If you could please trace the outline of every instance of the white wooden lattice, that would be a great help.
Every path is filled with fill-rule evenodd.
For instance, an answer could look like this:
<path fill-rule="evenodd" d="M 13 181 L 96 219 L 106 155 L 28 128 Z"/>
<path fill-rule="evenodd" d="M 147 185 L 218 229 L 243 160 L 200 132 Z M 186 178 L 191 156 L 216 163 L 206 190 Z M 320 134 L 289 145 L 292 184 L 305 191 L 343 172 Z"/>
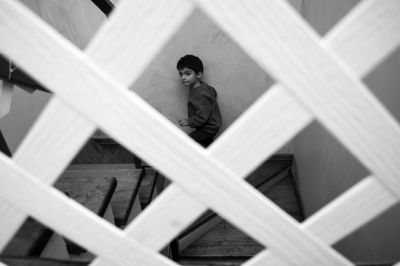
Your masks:
<path fill-rule="evenodd" d="M 157 0 L 121 1 L 109 20 L 101 29 L 84 52 L 77 49 L 24 7 L 12 0 L 1 0 L 0 5 L 0 50 L 47 87 L 56 93 L 11 160 L 0 155 L 1 187 L 0 224 L 3 231 L 0 241 L 0 249 L 4 246 L 28 214 L 90 250 L 98 256 L 92 265 L 177 265 L 158 252 L 209 207 L 267 248 L 244 265 L 352 265 L 349 261 L 329 246 L 398 202 L 400 194 L 400 126 L 359 80 L 399 44 L 400 4 L 398 0 L 364 0 L 321 41 L 310 28 L 284 1 L 242 0 Z M 279 82 L 264 95 L 244 114 L 207 150 L 201 148 L 136 95 L 128 91 L 127 86 L 137 79 L 155 54 L 191 13 L 195 7 L 202 9 L 252 57 Z M 370 170 L 371 174 L 300 225 L 242 179 L 258 165 L 315 119 L 327 128 Z M 101 129 L 170 178 L 174 182 L 147 209 L 122 232 L 51 187 L 53 183 L 97 127 Z"/>

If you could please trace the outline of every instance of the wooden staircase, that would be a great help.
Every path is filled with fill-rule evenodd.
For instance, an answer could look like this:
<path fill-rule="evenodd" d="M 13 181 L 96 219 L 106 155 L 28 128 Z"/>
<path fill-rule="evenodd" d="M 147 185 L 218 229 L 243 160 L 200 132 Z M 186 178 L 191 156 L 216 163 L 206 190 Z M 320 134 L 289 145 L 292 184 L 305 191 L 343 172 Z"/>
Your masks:
<path fill-rule="evenodd" d="M 138 215 L 162 190 L 164 185 L 163 178 L 153 169 L 143 164 L 138 158 L 110 139 L 101 139 L 91 138 L 56 182 L 53 186 L 68 196 L 112 224 L 122 229 Z M 9 265 L 78 265 L 87 265 L 96 257 L 91 253 L 31 218 L 28 218 L 0 254 L 0 261 Z"/>
<path fill-rule="evenodd" d="M 129 223 L 160 194 L 168 182 L 165 178 L 154 169 L 150 167 L 113 140 L 97 134 L 91 139 L 86 144 L 57 181 L 54 186 L 58 189 L 112 224 L 122 229 Z M 206 265 L 237 265 L 255 254 L 262 249 L 260 245 L 212 212 L 208 211 L 177 238 L 171 245 L 164 250 L 164 254 L 181 263 L 192 265 L 199 263 Z M 2 252 L 0 260 L 10 265 L 87 265 L 94 259 L 94 255 L 32 219 L 28 219 Z M 293 187 L 290 169 L 292 165 L 292 156 L 274 156 L 250 175 L 247 180 L 283 208 L 288 210 L 296 219 L 301 220 L 302 216 Z M 56 248 L 50 240 L 56 237 Z"/>
<path fill-rule="evenodd" d="M 172 243 L 174 259 L 184 265 L 239 265 L 255 255 L 264 248 L 261 245 L 211 211 L 209 211 L 186 230 Z M 301 203 L 297 194 L 292 172 L 293 158 L 289 155 L 277 155 L 268 160 L 250 175 L 247 179 L 248 182 L 298 221 L 304 220 Z"/>
<path fill-rule="evenodd" d="M 162 175 L 112 140 L 104 138 L 100 139 L 93 138 L 88 142 L 61 176 L 54 186 L 112 224 L 122 229 L 128 224 L 159 195 L 168 183 Z M 233 266 L 240 265 L 264 249 L 261 245 L 213 212 L 209 210 L 177 237 L 162 253 L 182 265 L 203 266 Z M 80 266 L 89 265 L 95 256 L 62 236 L 31 218 L 28 218 L 0 255 L 0 262 L 13 266 Z M 293 155 L 275 155 L 250 174 L 246 180 L 263 194 L 298 221 L 303 221 L 304 217 L 293 174 Z M 361 266 L 386 266 L 391 264 L 356 263 Z"/>

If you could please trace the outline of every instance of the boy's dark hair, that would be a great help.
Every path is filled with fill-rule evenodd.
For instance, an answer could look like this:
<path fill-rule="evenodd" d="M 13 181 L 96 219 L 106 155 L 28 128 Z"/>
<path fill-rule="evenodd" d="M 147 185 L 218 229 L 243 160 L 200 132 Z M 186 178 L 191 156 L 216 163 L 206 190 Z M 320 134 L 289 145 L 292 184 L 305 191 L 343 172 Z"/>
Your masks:
<path fill-rule="evenodd" d="M 177 69 L 180 70 L 186 67 L 187 68 L 191 69 L 196 73 L 203 72 L 203 64 L 199 57 L 192 55 L 184 55 L 186 56 L 181 57 L 177 63 Z"/>

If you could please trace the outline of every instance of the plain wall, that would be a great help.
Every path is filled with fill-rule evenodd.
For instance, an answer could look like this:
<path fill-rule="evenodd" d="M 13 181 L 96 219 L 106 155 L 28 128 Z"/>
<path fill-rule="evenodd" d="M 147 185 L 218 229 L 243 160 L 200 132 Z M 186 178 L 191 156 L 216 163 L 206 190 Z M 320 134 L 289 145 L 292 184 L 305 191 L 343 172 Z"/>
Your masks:
<path fill-rule="evenodd" d="M 294 151 L 297 169 L 299 189 L 307 218 L 360 180 L 368 175 L 368 171 L 328 132 L 316 121 L 297 136 L 294 142 Z M 400 260 L 400 207 L 397 205 L 382 215 L 358 230 L 335 245 L 336 249 L 353 261 L 362 262 L 392 262 Z M 399 49 L 363 80 L 367 86 L 382 102 L 398 121 L 400 121 L 400 79 L 399 75 L 400 63 L 400 50 Z M 311 0 L 308 6 L 307 19 L 313 25 L 317 32 L 323 35 L 359 1 L 342 0 L 338 1 L 320 0 Z"/>
<path fill-rule="evenodd" d="M 234 122 L 247 108 L 273 85 L 274 81 L 233 41 L 200 11 L 196 10 L 193 14 L 166 45 L 150 64 L 141 77 L 130 88 L 137 93 L 161 113 L 165 115 L 170 121 L 178 126 L 178 120 L 187 117 L 187 99 L 188 89 L 181 85 L 176 67 L 177 60 L 186 54 L 193 54 L 200 57 L 204 65 L 203 81 L 216 88 L 218 95 L 218 100 L 223 120 L 223 124 L 219 135 Z M 281 149 L 280 153 L 292 153 L 291 142 Z M 183 128 L 187 133 L 192 129 Z"/>
<path fill-rule="evenodd" d="M 149 65 L 141 77 L 130 88 L 138 94 L 173 123 L 178 126 L 177 121 L 187 116 L 186 106 L 187 96 L 187 88 L 183 87 L 180 83 L 176 69 L 176 61 L 185 54 L 195 54 L 201 58 L 205 66 L 204 81 L 215 87 L 218 93 L 218 99 L 223 119 L 223 123 L 220 134 L 228 127 L 259 97 L 275 82 L 223 32 L 200 11 L 195 11 Z M 67 1 L 51 0 L 23 0 L 24 3 L 67 38 L 80 48 L 84 48 L 97 29 L 105 21 L 105 16 L 89 1 L 71 0 Z M 30 112 L 29 106 L 33 105 L 37 106 L 44 101 L 35 102 L 37 98 L 21 97 L 16 93 L 13 100 L 13 109 L 6 121 L 0 121 L 0 127 L 5 133 L 5 137 L 13 151 L 34 121 Z M 23 112 L 27 114 L 25 126 L 11 125 L 14 120 L 21 119 Z M 287 154 L 292 152 L 292 144 L 288 143 L 278 152 Z M 295 10 L 300 10 L 302 6 L 302 0 L 290 0 Z M 19 131 L 17 135 L 9 132 Z M 189 131 L 187 127 L 183 130 Z"/>

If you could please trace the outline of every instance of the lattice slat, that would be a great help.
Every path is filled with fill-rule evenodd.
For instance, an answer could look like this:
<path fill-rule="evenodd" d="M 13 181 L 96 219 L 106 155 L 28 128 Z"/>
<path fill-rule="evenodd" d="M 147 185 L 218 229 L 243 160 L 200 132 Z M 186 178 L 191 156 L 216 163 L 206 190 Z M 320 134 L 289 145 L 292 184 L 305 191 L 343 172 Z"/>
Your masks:
<path fill-rule="evenodd" d="M 23 141 L 17 150 L 14 156 L 15 163 L 36 176 L 48 184 L 55 182 L 58 177 L 76 154 L 77 149 L 81 147 L 85 142 L 87 137 L 94 131 L 95 127 L 85 119 L 81 117 L 68 107 L 63 104 L 54 96 L 48 104 L 40 117 Z M 4 207 L 6 209 L 0 212 L 0 222 L 1 226 L 4 230 L 0 239 L 0 250 L 2 250 L 24 221 L 27 216 L 18 210 Z M 1 200 L 0 206 L 5 205 Z M 76 128 L 80 129 L 78 132 Z"/>
<path fill-rule="evenodd" d="M 74 139 L 73 148 L 64 151 L 66 159 L 58 159 L 54 168 L 44 173 L 38 161 L 25 168 L 25 162 L 40 143 L 45 143 L 43 154 L 54 149 L 50 144 L 55 141 L 37 141 L 44 122 L 55 125 L 50 110 L 40 121 L 21 146 L 19 158 L 14 163 L 0 155 L 0 170 L 6 176 L 7 186 L 0 188 L 1 194 L 18 207 L 85 246 L 101 257 L 92 264 L 108 265 L 111 261 L 115 263 L 149 265 L 175 265 L 154 252 L 159 250 L 209 207 L 269 248 L 252 259 L 245 265 L 286 265 L 290 263 L 301 265 L 349 265 L 346 260 L 328 246 L 343 237 L 397 202 L 399 165 L 398 158 L 399 127 L 395 121 L 354 75 L 364 76 L 400 43 L 398 32 L 400 7 L 396 0 L 382 1 L 365 0 L 321 42 L 305 23 L 283 2 L 258 0 L 246 1 L 227 0 L 221 1 L 194 1 L 237 41 L 262 67 L 286 86 L 276 85 L 264 95 L 205 152 L 134 94 L 127 92 L 127 85 L 137 79 L 147 64 L 193 9 L 192 1 L 120 1 L 118 8 L 87 49 L 88 57 L 79 51 L 25 10 L 9 0 L 0 3 L 1 22 L 0 34 L 5 37 L 0 50 L 15 60 L 62 98 L 53 106 L 65 111 L 64 117 L 74 118 L 76 109 L 83 117 L 74 125 L 73 130 L 86 129 Z M 300 225 L 244 182 L 242 178 L 310 123 L 314 116 L 348 146 L 382 183 L 370 177 L 353 187 L 304 223 Z M 122 233 L 44 184 L 34 180 L 33 173 L 50 184 L 94 129 L 96 125 L 171 178 L 175 182 Z M 64 220 L 74 215 L 80 215 L 73 223 L 89 230 L 79 235 Z M 59 217 L 46 217 L 40 206 L 51 200 L 51 210 L 60 213 Z M 372 208 L 361 211 L 365 206 L 364 196 L 373 194 Z M 11 192 L 13 187 L 20 187 L 26 198 L 18 199 Z M 341 221 L 340 226 L 332 227 L 332 231 L 321 232 L 320 228 Z M 343 219 L 346 210 L 360 213 L 355 218 Z M 241 154 L 232 149 L 232 143 L 243 143 Z M 359 114 L 357 108 L 368 108 L 368 117 Z M 66 134 L 59 137 L 61 148 L 68 139 Z M 21 202 L 33 199 L 39 203 L 25 206 Z M 1 214 L 7 210 L 7 205 L 0 204 Z M 31 175 L 21 171 L 17 166 L 29 170 Z M 137 240 L 145 244 L 146 248 L 137 245 Z M 328 105 L 336 98 L 337 106 Z M 74 76 L 76 80 L 68 79 L 64 76 Z M 386 191 L 386 186 L 391 186 L 392 192 Z M 116 246 L 125 248 L 115 252 Z M 363 145 L 369 149 L 367 154 L 363 149 Z M 36 52 L 29 54 L 27 47 Z"/>
<path fill-rule="evenodd" d="M 16 162 L 50 184 L 54 182 L 63 169 L 68 165 L 78 150 L 97 127 L 81 117 L 54 96 L 49 106 L 34 127 L 29 133 L 15 155 Z M 105 67 L 109 73 L 128 86 L 140 72 L 138 68 L 122 71 L 121 65 L 127 65 L 137 61 L 142 62 L 141 68 L 145 67 L 146 60 L 142 60 L 145 55 L 150 59 L 157 52 L 157 48 L 166 40 L 167 36 L 161 35 L 158 40 L 148 40 L 140 48 L 140 59 L 133 60 L 131 54 L 122 53 L 124 45 L 129 47 L 129 42 L 119 42 L 118 46 L 112 45 L 104 40 L 109 40 L 114 43 L 120 39 L 98 38 L 91 41 L 86 51 L 89 56 L 99 64 Z M 122 31 L 128 29 L 136 34 L 136 40 L 143 36 L 135 31 L 154 21 L 154 17 L 147 18 L 147 23 L 130 23 L 131 13 L 126 11 L 138 9 L 136 2 L 127 1 L 127 6 L 123 5 L 116 19 L 111 19 L 100 31 L 96 36 L 109 36 L 117 33 L 124 36 Z M 0 223 L 8 229 L 0 241 L 0 250 L 2 250 L 9 240 L 24 221 L 25 215 L 8 208 L 0 217 Z M 153 10 L 159 21 L 158 25 L 163 25 L 164 33 L 177 28 L 191 9 L 188 9 L 172 19 L 168 18 L 168 24 L 166 19 L 176 7 L 172 1 L 167 7 L 159 5 Z M 145 16 L 147 9 L 140 9 L 143 13 L 141 17 Z M 130 24 L 134 29 L 125 27 Z M 144 45 L 148 50 L 143 51 Z M 146 1 L 147 5 L 152 2 Z M 67 134 L 69 132 L 74 135 Z"/>
<path fill-rule="evenodd" d="M 330 36 L 327 42 L 333 47 L 343 47 L 349 43 L 353 43 L 351 38 L 343 37 L 346 36 L 351 36 L 356 39 L 359 39 L 359 44 L 365 43 L 366 40 L 369 40 L 368 35 L 374 35 L 374 40 L 380 43 L 380 37 L 386 37 L 392 35 L 396 35 L 397 30 L 398 26 L 388 20 L 384 20 L 383 23 L 379 20 L 370 21 L 368 29 L 371 32 L 365 35 L 364 32 L 352 30 L 358 27 L 353 25 L 359 23 L 359 19 L 362 20 L 369 17 L 371 10 L 377 10 L 375 5 L 379 5 L 379 1 L 366 1 L 364 6 L 359 6 L 357 10 L 351 14 L 352 16 L 348 18 L 345 22 L 348 30 L 344 30 L 334 34 L 331 33 L 327 36 Z M 365 62 L 364 58 L 368 58 L 371 59 L 363 64 L 363 69 L 357 69 L 361 75 L 365 75 L 377 62 L 381 61 L 383 57 L 387 55 L 391 50 L 397 46 L 398 42 L 394 42 L 393 44 L 385 49 L 379 49 L 380 55 L 374 58 L 370 57 L 369 48 L 364 49 L 360 48 L 365 46 L 352 45 L 352 46 L 365 54 L 361 56 Z M 347 48 L 347 52 L 341 52 L 344 58 L 349 65 L 354 65 L 361 59 L 358 57 L 351 57 L 352 51 Z M 130 233 L 131 237 L 137 236 L 136 237 L 140 236 L 149 238 L 148 233 L 135 227 Z M 336 224 L 337 225 L 341 225 L 340 223 L 343 219 L 339 216 L 331 221 L 331 227 Z M 392 201 L 383 202 L 383 206 L 378 209 L 382 211 L 389 207 L 393 203 Z M 274 138 L 269 139 L 266 135 L 264 138 L 260 138 L 266 140 L 267 144 L 272 145 L 276 143 Z M 231 142 L 235 144 L 235 148 L 242 141 L 232 137 Z M 376 213 L 372 213 L 368 218 L 365 218 L 365 220 L 361 219 L 361 224 L 373 218 Z M 240 165 L 239 161 L 245 161 L 245 159 L 240 157 L 231 156 L 237 159 L 236 163 Z M 233 151 L 227 148 L 225 155 L 229 158 Z M 155 231 L 159 232 L 169 232 L 173 229 L 171 228 L 164 230 L 161 229 Z M 183 210 L 182 205 L 179 205 L 176 209 L 176 213 Z M 243 150 L 243 154 L 247 154 L 246 150 L 247 145 L 243 145 Z M 248 112 L 239 119 L 242 120 L 250 114 Z M 277 131 L 276 133 L 277 135 L 286 133 L 286 131 Z M 262 144 L 260 150 L 270 150 L 263 145 Z M 220 145 L 220 140 L 224 138 L 228 134 L 227 132 L 218 140 Z M 257 120 L 258 123 L 253 123 L 253 124 L 262 125 L 262 120 Z M 360 226 L 358 222 L 357 225 L 353 225 L 353 230 Z M 178 217 L 173 217 L 175 218 L 169 218 L 175 222 Z M 252 137 L 251 135 L 250 139 L 255 140 L 253 139 L 259 140 L 259 138 Z M 250 127 L 252 123 L 248 123 L 245 127 Z M 271 132 L 275 128 L 271 128 L 270 131 L 266 131 L 265 133 Z M 180 191 L 177 190 L 176 196 L 180 195 Z M 361 33 L 364 38 L 367 38 L 363 40 L 360 36 Z M 165 204 L 165 209 L 167 209 L 168 204 Z M 175 211 L 168 209 L 173 214 Z M 385 29 L 385 31 L 379 30 L 374 29 Z M 269 106 L 272 101 L 265 106 Z M 301 113 L 302 111 L 301 109 L 297 110 Z M 143 223 L 147 222 L 146 221 L 144 218 Z M 151 222 L 151 219 L 148 219 L 147 221 Z M 183 219 L 180 219 L 181 223 L 183 222 Z M 338 235 L 344 236 L 344 233 Z M 250 145 L 255 143 L 254 141 L 252 144 L 246 143 Z M 184 224 L 188 224 L 191 222 L 187 222 Z M 162 225 L 165 223 L 157 223 Z M 333 32 L 337 31 L 335 28 Z M 266 113 L 265 111 L 259 113 Z M 294 118 L 292 122 L 296 121 Z M 241 123 L 239 121 L 236 125 Z M 170 199 L 175 198 L 171 196 Z M 369 44 L 373 47 L 372 43 Z M 229 130 L 234 127 L 233 125 Z M 372 53 L 375 55 L 378 53 Z M 253 105 L 253 111 L 255 108 Z M 375 188 L 372 185 L 371 188 Z M 352 202 L 348 202 L 349 205 Z M 158 208 L 162 210 L 162 207 Z M 153 225 L 157 228 L 157 225 Z M 237 150 L 242 150 L 238 148 Z M 228 145 L 225 147 L 229 147 Z"/>
<path fill-rule="evenodd" d="M 193 193 L 195 197 L 209 205 L 214 209 L 240 227 L 255 239 L 282 254 L 286 254 L 285 258 L 290 261 L 307 263 L 310 259 L 325 264 L 346 264 L 345 259 L 333 250 L 323 245 L 297 228 L 293 220 L 277 208 L 245 182 L 235 178 L 231 173 L 208 158 L 200 147 L 193 144 L 191 140 L 138 98 L 128 93 L 104 73 L 89 62 L 73 48 L 62 42 L 61 38 L 47 29 L 32 17 L 19 17 L 18 22 L 30 31 L 34 37 L 46 40 L 45 46 L 50 54 L 57 55 L 63 54 L 62 62 L 56 62 L 59 70 L 71 76 L 79 76 L 79 72 L 85 72 L 85 79 L 73 81 L 67 84 L 65 78 L 44 66 L 40 69 L 54 75 L 52 80 L 38 71 L 36 77 L 51 88 L 59 95 L 99 124 L 104 130 L 131 150 L 136 151 L 144 159 L 151 162 L 179 184 Z M 25 64 L 26 70 L 34 72 L 37 68 L 34 62 L 40 62 L 41 56 L 35 55 L 25 58 L 7 51 L 19 64 Z M 35 45 L 29 36 L 19 36 L 18 43 L 22 45 L 28 44 L 35 49 Z M 162 127 L 164 134 L 155 140 L 149 133 L 155 130 L 155 123 L 158 130 Z M 276 233 L 276 225 L 285 226 L 286 237 Z M 307 241 L 308 245 L 296 246 L 289 243 Z M 6 12 L 14 16 L 20 11 L 16 9 Z M 6 38 L 9 42 L 17 45 L 12 38 Z M 92 88 L 90 96 L 84 91 Z M 121 120 L 116 121 L 112 118 L 120 116 Z M 85 102 L 91 102 L 91 106 L 84 106 Z M 269 220 L 271 224 L 263 224 L 264 220 Z M 226 202 L 230 202 L 233 206 L 226 206 Z M 113 88 L 113 94 L 106 92 Z M 13 32 L 4 32 L 11 36 Z M 140 143 L 131 140 L 140 139 Z M 198 190 L 193 190 L 193 183 Z M 130 109 L 136 105 L 136 110 Z M 111 106 L 105 110 L 104 106 Z M 168 147 L 167 151 L 161 147 Z M 186 160 L 185 164 L 181 163 Z"/>
<path fill-rule="evenodd" d="M 379 182 L 373 177 L 368 177 L 353 187 L 302 223 L 302 228 L 316 236 L 323 241 L 331 245 L 335 243 L 341 239 L 388 209 L 398 202 L 396 198 Z M 274 254 L 268 250 L 262 252 L 244 264 L 244 266 L 261 266 L 276 261 L 275 265 L 287 265 Z"/>
<path fill-rule="evenodd" d="M 396 29 L 396 27 L 386 27 L 387 25 L 385 24 L 387 21 L 381 25 L 380 24 L 376 25 L 375 25 L 377 22 L 380 23 L 380 20 L 374 20 L 375 24 L 370 24 L 370 27 L 367 29 L 371 29 L 371 32 L 376 36 L 376 40 L 380 40 L 380 33 L 383 33 L 383 31 L 375 31 L 372 29 L 379 28 L 384 28 L 389 30 L 385 33 L 391 33 L 395 35 Z M 348 32 L 343 32 L 341 36 L 340 34 L 336 37 L 332 38 L 332 46 L 335 46 L 334 43 L 335 42 L 339 43 L 343 48 L 344 44 L 351 43 L 346 38 L 343 38 L 344 35 L 351 33 L 354 38 L 358 38 L 358 34 L 353 34 L 358 32 L 357 31 L 353 31 L 350 27 Z M 370 59 L 370 56 L 363 56 L 363 58 L 368 58 L 370 61 L 362 66 L 367 68 L 363 70 L 359 69 L 361 73 L 359 74 L 365 74 L 367 71 L 367 69 L 371 69 L 374 64 L 375 60 Z M 149 238 L 148 233 L 148 232 L 141 230 L 138 229 L 137 231 L 133 230 L 129 234 L 133 236 L 132 237 L 136 236 L 136 237 L 140 236 Z M 383 51 L 382 56 L 378 57 L 377 56 L 378 60 L 379 61 L 398 44 L 394 43 L 392 47 L 390 47 L 387 49 L 378 49 L 378 51 Z M 365 11 L 361 12 L 361 16 L 365 16 L 364 17 L 368 15 L 370 10 L 363 10 Z M 375 9 L 374 5 L 378 3 L 378 1 L 374 1 L 373 4 L 369 3 L 369 8 Z M 175 222 L 178 217 L 176 218 L 170 218 L 170 213 L 168 212 L 167 214 L 166 212 L 166 219 L 173 219 Z M 162 232 L 171 232 L 171 228 L 166 229 L 168 230 L 157 230 L 155 231 Z M 351 61 L 352 60 L 359 60 L 359 57 L 353 57 L 353 59 L 349 60 L 347 60 L 351 62 L 348 63 L 353 63 L 354 65 L 354 61 Z M 344 53 L 344 55 L 348 57 L 353 53 L 350 49 L 348 53 Z M 182 211 L 182 206 L 178 206 L 180 207 L 177 207 L 176 211 Z M 233 138 L 232 140 L 235 144 L 235 145 L 240 142 Z M 358 22 L 357 17 L 357 19 L 353 19 L 352 18 L 351 23 Z M 235 157 L 237 158 L 237 162 L 240 161 L 244 161 L 239 157 Z M 229 158 L 231 150 L 229 150 L 230 152 L 226 152 L 226 154 Z M 181 191 L 177 190 L 176 196 L 178 196 L 180 192 Z M 341 39 L 345 39 L 347 40 L 344 40 L 346 41 L 341 43 Z M 360 39 L 360 43 L 364 43 L 364 40 Z M 157 223 L 161 226 L 167 222 L 163 223 Z M 170 207 L 169 205 L 165 204 L 165 208 Z M 148 219 L 147 221 L 148 223 L 153 219 Z M 269 140 L 271 140 L 267 137 L 263 138 Z M 362 51 L 369 52 L 369 50 L 368 50 L 364 50 Z M 143 219 L 144 224 L 147 220 Z M 169 211 L 172 213 L 175 211 L 173 210 Z M 184 224 L 188 224 L 191 222 L 187 222 Z M 354 47 L 359 47 L 356 45 L 354 45 Z M 257 123 L 257 125 L 261 124 L 263 123 Z M 159 217 L 157 217 L 158 222 L 159 221 Z M 256 138 L 250 138 L 253 139 L 258 139 Z M 227 134 L 225 133 L 223 137 Z M 237 150 L 242 150 L 238 148 Z M 181 218 L 180 220 L 182 222 L 183 222 Z M 157 227 L 158 229 L 157 225 L 153 225 Z M 378 46 L 376 47 L 380 47 L 382 46 Z M 271 128 L 272 130 L 275 128 Z M 272 141 L 272 143 L 276 143 L 274 142 Z M 190 210 L 192 209 L 188 209 L 188 211 Z M 165 210 L 163 213 L 165 214 Z M 340 219 L 336 219 L 339 220 L 340 222 Z M 335 36 L 334 33 L 333 36 Z M 162 209 L 162 207 L 159 208 Z M 139 228 L 141 228 L 140 225 Z M 161 248 L 161 246 L 158 247 Z M 386 36 L 381 36 L 384 37 Z M 175 197 L 170 197 L 173 198 Z"/>
<path fill-rule="evenodd" d="M 33 177 L 17 168 L 11 160 L 0 154 L 0 172 L 3 182 L 1 189 L 1 195 L 7 198 L 9 202 L 16 207 L 25 211 L 42 222 L 67 236 L 72 240 L 82 244 L 94 253 L 102 254 L 103 257 L 116 264 L 120 263 L 124 265 L 177 265 L 160 254 L 148 250 L 144 248 L 136 241 L 126 239 L 119 229 L 107 222 L 72 199 L 69 198 L 58 190 L 47 186 L 41 183 Z M 20 193 L 15 193 L 17 187 Z"/>
<path fill-rule="evenodd" d="M 318 45 L 317 37 L 307 24 L 291 12 L 284 1 L 269 1 L 255 0 L 250 3 L 233 0 L 227 1 L 208 1 L 197 1 L 212 17 L 225 30 L 268 72 L 286 86 L 316 117 L 327 128 L 368 168 L 377 175 L 392 192 L 398 195 L 400 190 L 400 180 L 396 175 L 400 170 L 400 135 L 400 128 L 396 121 L 376 99 L 353 73 L 327 49 L 322 45 Z M 386 1 L 378 11 L 387 9 L 391 12 L 373 14 L 385 20 L 389 15 L 390 21 L 398 21 L 399 6 L 397 1 Z M 393 37 L 380 42 L 395 42 L 398 37 Z M 238 20 L 237 17 L 246 18 Z"/>

